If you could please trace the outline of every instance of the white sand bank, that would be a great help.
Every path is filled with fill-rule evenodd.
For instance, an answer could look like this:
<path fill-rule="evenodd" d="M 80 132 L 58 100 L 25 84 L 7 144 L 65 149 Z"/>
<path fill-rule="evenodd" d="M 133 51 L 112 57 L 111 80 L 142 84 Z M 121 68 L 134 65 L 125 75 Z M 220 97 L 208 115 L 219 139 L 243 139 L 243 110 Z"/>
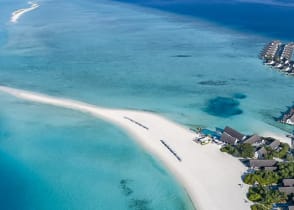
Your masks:
<path fill-rule="evenodd" d="M 20 17 L 26 13 L 38 8 L 40 6 L 36 3 L 30 2 L 27 3 L 31 5 L 29 8 L 20 9 L 13 12 L 11 16 L 10 22 L 15 23 L 17 23 Z"/>
<path fill-rule="evenodd" d="M 204 146 L 197 144 L 192 141 L 195 135 L 194 133 L 183 127 L 164 118 L 152 113 L 137 111 L 107 109 L 77 101 L 52 97 L 31 92 L 0 86 L 0 91 L 17 97 L 26 100 L 39 103 L 49 104 L 88 113 L 96 117 L 102 118 L 117 125 L 125 130 L 130 134 L 142 145 L 155 156 L 161 160 L 173 173 L 182 185 L 187 191 L 196 206 L 197 210 L 243 210 L 250 209 L 250 203 L 245 203 L 247 186 L 241 187 L 241 175 L 247 169 L 237 159 L 220 152 L 218 146 L 211 144 Z M 168 147 L 174 151 L 181 160 L 180 162 L 175 156 L 160 140 L 163 140 Z"/>

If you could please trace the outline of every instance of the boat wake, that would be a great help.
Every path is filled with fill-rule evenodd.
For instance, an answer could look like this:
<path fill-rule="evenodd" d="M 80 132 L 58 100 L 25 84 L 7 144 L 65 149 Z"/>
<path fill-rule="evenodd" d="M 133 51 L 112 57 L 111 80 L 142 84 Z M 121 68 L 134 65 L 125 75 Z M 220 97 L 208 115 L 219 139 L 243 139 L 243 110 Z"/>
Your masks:
<path fill-rule="evenodd" d="M 32 5 L 28 8 L 19 9 L 13 12 L 11 16 L 10 22 L 15 23 L 17 23 L 20 17 L 26 13 L 36 9 L 40 6 L 39 4 L 29 1 L 28 4 L 30 5 Z"/>

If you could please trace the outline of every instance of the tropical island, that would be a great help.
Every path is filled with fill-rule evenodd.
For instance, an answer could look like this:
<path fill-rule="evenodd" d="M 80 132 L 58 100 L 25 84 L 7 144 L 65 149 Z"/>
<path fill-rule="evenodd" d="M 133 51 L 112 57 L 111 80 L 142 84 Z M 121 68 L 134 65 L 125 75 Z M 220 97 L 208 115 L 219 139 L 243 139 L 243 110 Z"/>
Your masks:
<path fill-rule="evenodd" d="M 229 154 L 239 159 L 248 169 L 242 176 L 242 179 L 245 184 L 250 185 L 247 195 L 248 200 L 252 201 L 251 210 L 267 210 L 276 207 L 282 207 L 286 209 L 292 209 L 294 204 L 294 154 L 292 149 L 289 144 L 281 142 L 275 138 L 269 137 L 264 137 L 256 135 L 245 135 L 227 126 L 224 130 L 220 131 L 212 132 L 208 135 L 201 134 L 195 141 L 202 143 L 214 142 L 221 145 L 221 151 Z"/>

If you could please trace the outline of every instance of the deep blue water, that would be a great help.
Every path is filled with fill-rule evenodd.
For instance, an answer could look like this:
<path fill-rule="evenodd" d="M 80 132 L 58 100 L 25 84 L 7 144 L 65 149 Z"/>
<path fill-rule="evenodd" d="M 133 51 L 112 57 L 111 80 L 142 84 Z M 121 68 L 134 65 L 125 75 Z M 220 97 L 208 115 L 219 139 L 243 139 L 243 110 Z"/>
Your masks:
<path fill-rule="evenodd" d="M 245 1 L 241 2 L 234 0 L 155 0 L 146 1 L 142 0 L 118 0 L 120 1 L 154 8 L 182 15 L 185 15 L 203 19 L 207 21 L 215 23 L 224 27 L 250 33 L 260 34 L 274 39 L 293 40 L 294 34 L 293 24 L 294 16 L 294 2 L 290 0 L 283 1 L 279 0 L 275 1 Z M 260 3 L 253 3 L 258 2 Z"/>

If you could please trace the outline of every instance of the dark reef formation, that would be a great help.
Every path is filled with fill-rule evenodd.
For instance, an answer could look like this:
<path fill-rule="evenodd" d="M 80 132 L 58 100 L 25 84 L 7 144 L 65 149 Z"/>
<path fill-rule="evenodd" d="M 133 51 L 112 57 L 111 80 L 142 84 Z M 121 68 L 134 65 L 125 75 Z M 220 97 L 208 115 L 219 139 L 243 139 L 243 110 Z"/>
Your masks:
<path fill-rule="evenodd" d="M 244 94 L 242 93 L 241 93 L 235 93 L 233 96 L 234 98 L 239 99 L 244 99 L 248 97 Z"/>
<path fill-rule="evenodd" d="M 233 98 L 225 97 L 216 97 L 207 101 L 206 107 L 205 107 L 204 111 L 209 114 L 212 115 L 220 117 L 224 117 L 224 118 L 242 114 L 243 112 L 239 107 L 240 104 L 239 101 Z"/>
<path fill-rule="evenodd" d="M 222 86 L 227 84 L 227 83 L 226 81 L 218 80 L 205 80 L 207 81 L 202 81 L 198 82 L 198 84 L 203 85 L 218 86 Z"/>

